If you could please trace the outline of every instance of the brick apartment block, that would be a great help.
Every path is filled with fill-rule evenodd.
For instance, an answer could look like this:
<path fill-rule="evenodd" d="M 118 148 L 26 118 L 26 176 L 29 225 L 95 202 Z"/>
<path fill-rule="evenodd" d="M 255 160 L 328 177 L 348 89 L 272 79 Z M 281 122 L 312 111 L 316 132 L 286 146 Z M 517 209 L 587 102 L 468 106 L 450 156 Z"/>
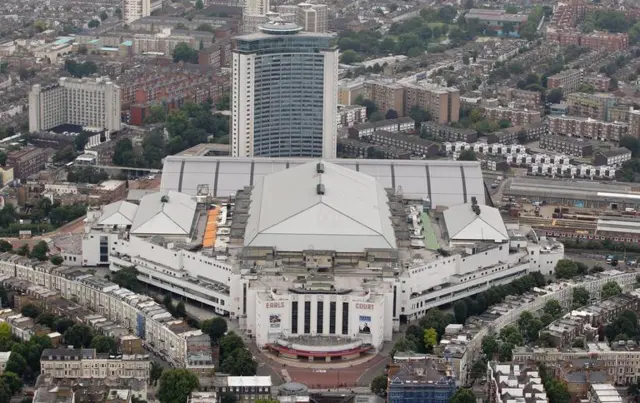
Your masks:
<path fill-rule="evenodd" d="M 590 139 L 596 140 L 617 142 L 623 136 L 627 135 L 629 128 L 629 124 L 618 122 L 607 122 L 584 117 L 568 116 L 549 116 L 549 132 L 553 134 Z"/>
<path fill-rule="evenodd" d="M 609 121 L 609 111 L 616 103 L 617 99 L 613 94 L 601 93 L 590 94 L 577 92 L 566 95 L 567 103 L 569 107 L 569 111 L 571 115 L 583 117 L 590 117 L 597 120 Z"/>
<path fill-rule="evenodd" d="M 583 72 L 577 69 L 570 69 L 548 77 L 547 85 L 547 89 L 562 88 L 564 93 L 567 94 L 577 91 L 578 87 L 582 84 Z"/>
<path fill-rule="evenodd" d="M 499 107 L 484 108 L 484 116 L 492 121 L 496 121 L 505 120 L 510 121 L 513 126 L 520 126 L 533 124 L 542 121 L 540 112 L 526 109 L 519 109 L 505 108 L 498 106 Z"/>

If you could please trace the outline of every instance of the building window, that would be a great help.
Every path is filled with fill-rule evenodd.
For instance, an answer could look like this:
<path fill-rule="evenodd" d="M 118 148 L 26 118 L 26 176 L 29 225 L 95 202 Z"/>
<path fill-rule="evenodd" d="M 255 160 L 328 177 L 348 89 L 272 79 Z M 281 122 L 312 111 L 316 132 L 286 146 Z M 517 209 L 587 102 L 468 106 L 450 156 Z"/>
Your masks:
<path fill-rule="evenodd" d="M 293 334 L 297 334 L 298 332 L 298 304 L 297 300 L 292 302 L 291 315 L 291 333 Z"/>
<path fill-rule="evenodd" d="M 321 334 L 322 332 L 323 334 L 323 318 L 324 312 L 323 314 L 324 301 L 318 301 L 317 304 L 317 333 Z"/>
<path fill-rule="evenodd" d="M 311 311 L 311 302 L 309 301 L 305 301 L 304 305 L 305 309 L 304 314 L 304 333 L 309 335 L 310 331 L 310 325 L 311 317 L 310 319 Z"/>
<path fill-rule="evenodd" d="M 336 328 L 336 303 L 337 302 L 334 301 L 330 302 L 330 314 L 329 333 L 331 334 L 335 334 Z"/>
<path fill-rule="evenodd" d="M 349 303 L 347 302 L 343 302 L 342 321 L 342 333 L 343 335 L 347 335 L 349 330 Z"/>

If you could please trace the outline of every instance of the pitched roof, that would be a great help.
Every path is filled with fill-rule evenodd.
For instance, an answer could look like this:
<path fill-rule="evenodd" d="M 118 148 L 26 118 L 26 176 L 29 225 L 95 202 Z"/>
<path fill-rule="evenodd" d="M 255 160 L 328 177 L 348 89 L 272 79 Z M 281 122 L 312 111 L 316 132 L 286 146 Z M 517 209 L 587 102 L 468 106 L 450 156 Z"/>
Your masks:
<path fill-rule="evenodd" d="M 250 210 L 245 233 L 245 246 L 270 246 L 280 250 L 301 250 L 310 249 L 344 251 L 360 251 L 366 248 L 396 248 L 395 236 L 390 219 L 391 214 L 387 202 L 387 195 L 384 189 L 373 177 L 327 162 L 311 162 L 266 176 L 252 189 Z M 324 173 L 317 173 L 317 163 L 323 163 Z M 318 184 L 324 185 L 324 194 L 318 194 L 317 189 Z"/>
<path fill-rule="evenodd" d="M 155 234 L 188 235 L 191 233 L 191 229 L 197 204 L 189 195 L 173 191 L 159 191 L 159 192 L 148 194 L 142 198 L 133 222 L 130 233 L 133 235 L 140 234 Z"/>
<path fill-rule="evenodd" d="M 458 240 L 469 240 L 486 241 L 503 242 L 509 239 L 507 231 L 498 209 L 483 205 L 479 206 L 480 214 L 476 214 L 472 208 L 472 204 L 468 203 L 452 207 L 448 209 L 444 212 L 444 218 L 449 238 L 453 241 Z"/>
<path fill-rule="evenodd" d="M 104 206 L 101 215 L 97 220 L 97 224 L 110 226 L 115 225 L 131 225 L 137 212 L 138 206 L 135 204 L 125 201 L 119 201 Z"/>

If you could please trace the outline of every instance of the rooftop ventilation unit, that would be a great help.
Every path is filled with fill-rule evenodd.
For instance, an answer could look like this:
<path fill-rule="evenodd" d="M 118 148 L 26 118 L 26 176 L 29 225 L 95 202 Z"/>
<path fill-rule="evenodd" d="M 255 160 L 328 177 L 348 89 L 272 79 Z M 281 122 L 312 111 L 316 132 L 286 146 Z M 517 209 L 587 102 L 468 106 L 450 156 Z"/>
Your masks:
<path fill-rule="evenodd" d="M 477 199 L 474 195 L 473 197 L 472 195 L 471 200 L 472 205 L 477 205 L 478 203 L 477 204 Z"/>
<path fill-rule="evenodd" d="M 318 185 L 317 183 L 316 190 L 318 195 L 324 195 L 325 193 L 325 185 L 321 183 L 319 183 Z"/>
<path fill-rule="evenodd" d="M 322 162 L 318 162 L 316 166 L 316 169 L 317 173 L 323 173 L 325 172 L 324 165 Z"/>
<path fill-rule="evenodd" d="M 479 206 L 474 204 L 472 207 L 472 209 L 475 213 L 476 215 L 480 215 L 480 208 Z"/>

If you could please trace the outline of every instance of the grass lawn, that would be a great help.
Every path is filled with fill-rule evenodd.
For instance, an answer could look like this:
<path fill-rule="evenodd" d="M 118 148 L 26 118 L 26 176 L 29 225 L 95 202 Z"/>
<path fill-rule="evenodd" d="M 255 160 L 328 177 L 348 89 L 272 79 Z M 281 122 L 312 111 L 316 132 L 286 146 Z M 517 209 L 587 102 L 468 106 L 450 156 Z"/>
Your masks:
<path fill-rule="evenodd" d="M 424 242 L 427 249 L 432 250 L 437 250 L 440 246 L 437 240 L 437 237 L 430 218 L 427 213 L 422 213 L 422 223 L 424 230 Z"/>

